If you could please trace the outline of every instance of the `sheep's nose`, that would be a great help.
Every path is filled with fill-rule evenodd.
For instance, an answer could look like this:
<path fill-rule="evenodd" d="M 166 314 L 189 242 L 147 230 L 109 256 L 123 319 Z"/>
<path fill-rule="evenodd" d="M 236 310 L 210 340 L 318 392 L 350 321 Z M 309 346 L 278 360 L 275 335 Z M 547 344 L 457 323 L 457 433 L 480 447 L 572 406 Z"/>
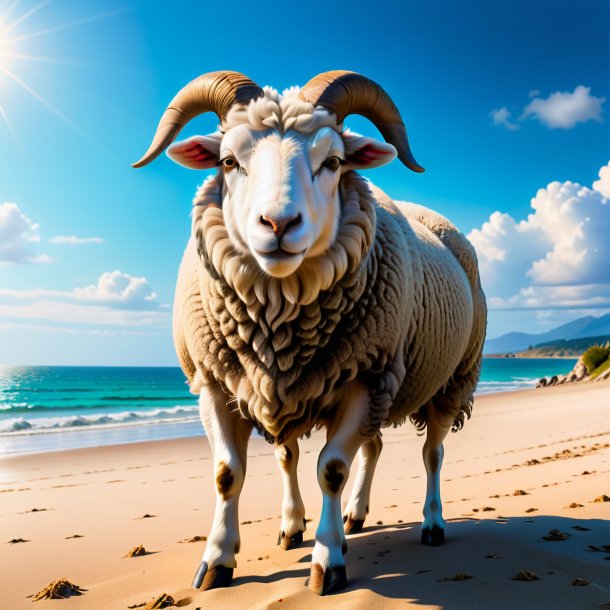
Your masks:
<path fill-rule="evenodd" d="M 271 228 L 278 238 L 279 238 L 286 232 L 292 228 L 301 224 L 302 220 L 301 214 L 300 213 L 292 217 L 274 217 L 265 215 L 261 215 L 259 219 L 260 223 Z"/>

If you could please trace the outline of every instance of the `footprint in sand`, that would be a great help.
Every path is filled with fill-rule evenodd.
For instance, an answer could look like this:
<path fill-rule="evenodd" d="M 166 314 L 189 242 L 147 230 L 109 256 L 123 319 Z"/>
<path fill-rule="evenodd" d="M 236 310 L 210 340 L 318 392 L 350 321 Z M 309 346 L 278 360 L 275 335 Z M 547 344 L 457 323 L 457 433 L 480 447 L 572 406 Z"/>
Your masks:
<path fill-rule="evenodd" d="M 521 570 L 518 574 L 513 577 L 512 580 L 531 582 L 533 581 L 540 580 L 539 576 L 532 572 L 527 570 Z"/>
<path fill-rule="evenodd" d="M 197 535 L 196 536 L 179 541 L 179 543 L 194 543 L 207 540 L 207 536 Z"/>
<path fill-rule="evenodd" d="M 550 541 L 564 541 L 569 539 L 569 534 L 560 531 L 555 529 L 549 531 L 547 535 L 542 537 L 543 540 Z"/>
<path fill-rule="evenodd" d="M 150 554 L 150 552 L 146 551 L 145 546 L 144 548 L 142 544 L 132 548 L 124 557 L 137 557 L 144 556 Z"/>
<path fill-rule="evenodd" d="M 610 502 L 610 498 L 608 495 L 604 494 L 601 495 L 592 500 L 592 503 L 601 503 Z"/>

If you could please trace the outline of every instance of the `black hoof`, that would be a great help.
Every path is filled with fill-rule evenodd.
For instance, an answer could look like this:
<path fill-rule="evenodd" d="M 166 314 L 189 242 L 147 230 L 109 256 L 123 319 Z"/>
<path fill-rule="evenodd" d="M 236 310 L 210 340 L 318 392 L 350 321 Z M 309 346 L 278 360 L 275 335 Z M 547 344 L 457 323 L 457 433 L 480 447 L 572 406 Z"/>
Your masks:
<path fill-rule="evenodd" d="M 282 531 L 278 536 L 278 540 L 277 544 L 284 550 L 288 550 L 300 546 L 303 542 L 303 531 L 296 532 L 293 536 L 289 537 Z"/>
<path fill-rule="evenodd" d="M 336 567 L 329 567 L 324 574 L 324 579 L 322 595 L 334 593 L 343 590 L 347 585 L 346 566 L 338 566 Z"/>
<path fill-rule="evenodd" d="M 319 595 L 325 595 L 337 592 L 343 589 L 347 586 L 347 579 L 345 566 L 330 567 L 324 572 L 322 567 L 318 564 L 314 562 L 311 569 L 311 574 L 308 585 L 313 592 Z"/>
<path fill-rule="evenodd" d="M 345 525 L 344 530 L 345 534 L 359 533 L 363 529 L 364 519 L 358 519 L 354 520 L 349 517 L 344 517 L 344 521 Z"/>
<path fill-rule="evenodd" d="M 202 562 L 193 580 L 192 587 L 196 589 L 206 590 L 230 586 L 233 576 L 233 568 L 229 568 L 221 565 L 215 567 L 208 570 L 207 562 Z"/>
<path fill-rule="evenodd" d="M 445 536 L 444 529 L 437 526 L 433 526 L 432 528 L 422 528 L 421 539 L 422 544 L 430 546 L 439 546 L 445 543 Z"/>
<path fill-rule="evenodd" d="M 198 589 L 200 588 L 207 571 L 207 562 L 202 561 L 195 575 L 191 585 L 193 589 Z"/>

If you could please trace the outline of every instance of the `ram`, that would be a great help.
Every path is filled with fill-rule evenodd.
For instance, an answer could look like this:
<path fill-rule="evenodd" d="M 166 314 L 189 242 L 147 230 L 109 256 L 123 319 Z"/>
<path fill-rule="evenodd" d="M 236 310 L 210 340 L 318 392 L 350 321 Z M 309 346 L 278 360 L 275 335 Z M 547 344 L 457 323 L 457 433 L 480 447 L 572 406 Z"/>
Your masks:
<path fill-rule="evenodd" d="M 208 589 L 230 584 L 239 544 L 238 501 L 246 470 L 246 449 L 254 426 L 273 444 L 286 481 L 282 528 L 287 544 L 302 537 L 304 511 L 296 483 L 297 439 L 319 427 L 327 427 L 327 441 L 318 458 L 317 474 L 323 497 L 322 511 L 315 537 L 309 587 L 322 595 L 345 587 L 347 580 L 343 554 L 346 548 L 340 498 L 355 454 L 360 451 L 358 475 L 344 518 L 348 532 L 361 527 L 366 514 L 373 471 L 381 449 L 380 429 L 410 420 L 427 435 L 422 454 L 428 477 L 421 542 L 435 546 L 445 541 L 439 484 L 444 438 L 450 429 L 458 430 L 472 411 L 472 397 L 479 375 L 486 322 L 486 308 L 473 247 L 449 221 L 424 207 L 393 201 L 353 171 L 381 166 L 397 157 L 414 172 L 423 171 L 412 155 L 400 113 L 384 89 L 369 79 L 353 72 L 335 71 L 319 74 L 301 89 L 293 88 L 281 94 L 270 88 L 263 89 L 240 73 L 226 71 L 203 74 L 177 93 L 163 115 L 149 150 L 135 166 L 146 165 L 167 148 L 171 159 L 191 169 L 219 169 L 200 186 L 194 201 L 192 231 L 179 272 L 174 309 L 174 339 L 182 368 L 199 399 L 201 418 L 212 449 L 216 498 L 214 521 L 193 586 Z M 211 110 L 221 119 L 218 132 L 171 144 L 188 120 Z M 354 113 L 370 119 L 385 137 L 383 142 L 344 131 L 344 119 Z"/>

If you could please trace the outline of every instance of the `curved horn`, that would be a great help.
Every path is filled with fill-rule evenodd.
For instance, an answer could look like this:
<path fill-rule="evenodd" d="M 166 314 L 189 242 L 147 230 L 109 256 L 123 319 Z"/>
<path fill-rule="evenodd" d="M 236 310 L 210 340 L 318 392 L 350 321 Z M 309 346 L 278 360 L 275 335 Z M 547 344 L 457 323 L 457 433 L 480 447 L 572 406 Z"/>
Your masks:
<path fill-rule="evenodd" d="M 302 100 L 311 103 L 315 106 L 321 106 L 336 114 L 338 124 L 351 114 L 359 114 L 371 120 L 379 130 L 387 142 L 395 146 L 398 152 L 398 157 L 407 167 L 416 172 L 423 172 L 424 168 L 418 164 L 411 152 L 405 127 L 399 111 L 388 94 L 375 82 L 355 72 L 336 70 L 322 73 L 310 80 L 301 90 L 299 96 Z"/>
<path fill-rule="evenodd" d="M 186 85 L 173 99 L 161 118 L 151 145 L 145 154 L 133 167 L 141 167 L 149 163 L 162 153 L 177 136 L 186 123 L 195 117 L 206 112 L 214 111 L 222 122 L 234 103 L 244 103 L 263 94 L 263 90 L 251 80 L 239 72 L 227 71 L 217 71 L 203 74 Z"/>

